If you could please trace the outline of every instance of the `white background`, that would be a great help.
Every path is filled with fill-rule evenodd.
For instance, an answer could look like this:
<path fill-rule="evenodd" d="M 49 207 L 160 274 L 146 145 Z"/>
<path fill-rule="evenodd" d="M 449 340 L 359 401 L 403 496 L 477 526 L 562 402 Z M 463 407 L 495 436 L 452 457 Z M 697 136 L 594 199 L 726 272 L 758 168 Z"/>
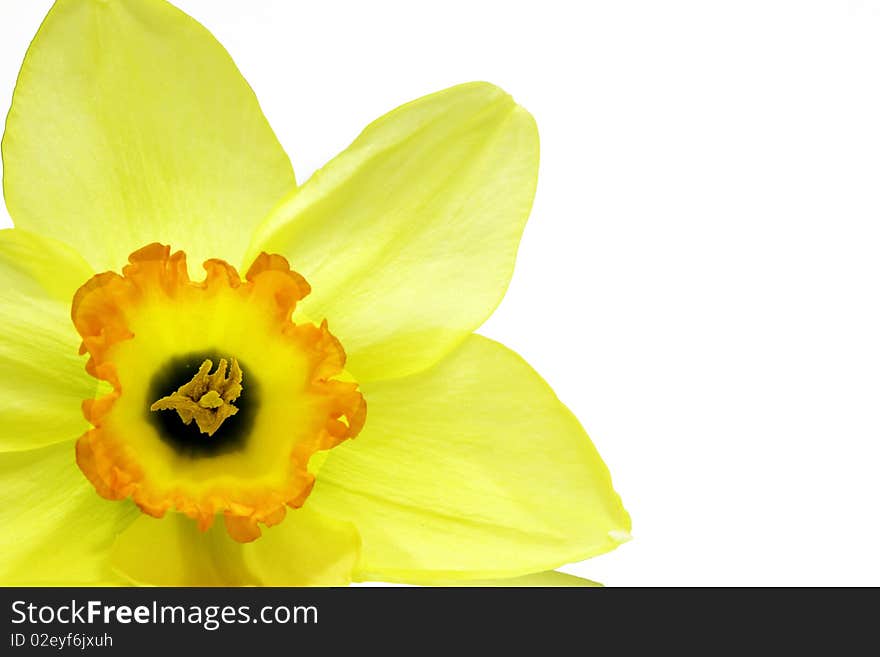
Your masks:
<path fill-rule="evenodd" d="M 606 460 L 634 521 L 635 540 L 615 552 L 565 569 L 613 585 L 880 585 L 880 416 L 880 2 L 832 0 L 705 2 L 326 2 L 180 0 L 176 3 L 207 26 L 232 53 L 293 160 L 300 182 L 347 145 L 369 121 L 406 100 L 464 81 L 484 78 L 502 86 L 535 115 L 543 138 L 538 195 L 508 296 L 482 331 L 525 355 L 581 419 Z M 50 1 L 0 0 L 0 103 L 7 107 L 21 58 Z"/>

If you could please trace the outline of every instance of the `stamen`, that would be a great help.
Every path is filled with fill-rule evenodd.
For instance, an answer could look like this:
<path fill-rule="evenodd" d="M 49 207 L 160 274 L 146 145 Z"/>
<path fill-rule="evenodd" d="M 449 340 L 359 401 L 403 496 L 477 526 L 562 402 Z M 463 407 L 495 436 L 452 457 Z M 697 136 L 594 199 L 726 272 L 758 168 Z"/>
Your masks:
<path fill-rule="evenodd" d="M 232 404 L 242 392 L 242 372 L 236 359 L 233 357 L 229 377 L 226 376 L 227 360 L 221 358 L 216 373 L 209 374 L 213 364 L 210 359 L 206 359 L 192 379 L 173 393 L 156 401 L 150 406 L 150 411 L 175 410 L 184 424 L 189 425 L 194 419 L 201 432 L 211 436 L 217 431 L 226 419 L 237 413 L 239 409 Z"/>

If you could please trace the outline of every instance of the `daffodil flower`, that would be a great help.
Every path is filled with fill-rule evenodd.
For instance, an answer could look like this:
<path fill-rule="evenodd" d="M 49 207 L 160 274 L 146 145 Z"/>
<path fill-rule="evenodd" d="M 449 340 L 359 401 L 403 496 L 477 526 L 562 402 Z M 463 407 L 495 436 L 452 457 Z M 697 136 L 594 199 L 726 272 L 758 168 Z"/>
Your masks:
<path fill-rule="evenodd" d="M 571 582 L 552 568 L 611 550 L 628 537 L 630 523 L 604 465 L 580 424 L 522 358 L 474 332 L 503 298 L 536 186 L 539 138 L 532 117 L 499 88 L 486 83 L 463 84 L 408 103 L 370 124 L 353 144 L 298 188 L 288 159 L 231 58 L 202 26 L 163 0 L 57 0 L 28 50 L 14 93 L 2 143 L 4 197 L 16 228 L 0 232 L 2 332 L 0 378 L 3 413 L 0 440 L 0 581 L 6 584 L 335 585 L 367 580 L 450 584 L 512 578 L 515 584 Z"/>

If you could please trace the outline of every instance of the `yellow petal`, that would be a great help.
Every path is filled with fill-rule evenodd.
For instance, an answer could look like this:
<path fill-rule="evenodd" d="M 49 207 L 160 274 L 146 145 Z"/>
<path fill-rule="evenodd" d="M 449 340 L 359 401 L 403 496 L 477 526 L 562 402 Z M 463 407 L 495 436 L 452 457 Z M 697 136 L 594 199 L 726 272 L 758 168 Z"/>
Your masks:
<path fill-rule="evenodd" d="M 560 587 L 603 587 L 600 583 L 557 571 L 547 571 L 516 577 L 491 580 L 464 580 L 441 583 L 432 582 L 432 585 L 439 586 L 445 585 L 459 587 L 537 587 L 542 588 L 551 587 L 555 588 Z"/>
<path fill-rule="evenodd" d="M 132 522 L 140 511 L 132 504 L 101 499 L 76 466 L 73 442 L 65 442 L 35 450 L 0 453 L 0 528 L 0 585 L 90 585 L 119 583 L 119 578 L 111 571 L 108 555 L 115 536 Z"/>
<path fill-rule="evenodd" d="M 279 525 L 263 530 L 262 537 L 251 543 L 243 544 L 230 539 L 220 518 L 207 532 L 200 532 L 190 519 L 176 513 L 169 513 L 161 519 L 141 515 L 119 538 L 113 547 L 112 562 L 120 574 L 139 584 L 167 586 L 230 586 L 253 585 L 288 586 L 330 586 L 350 584 L 352 572 L 359 555 L 359 539 L 352 525 L 322 517 L 310 509 L 288 510 L 287 517 Z"/>
<path fill-rule="evenodd" d="M 92 274 L 89 268 L 72 250 L 62 244 L 16 229 L 0 231 L 0 349 L 0 398 L 3 404 L 3 420 L 0 432 L 0 451 L 26 449 L 75 438 L 87 429 L 80 407 L 83 400 L 94 396 L 96 383 L 84 370 L 84 359 L 77 354 L 80 342 L 70 318 L 70 303 L 74 290 Z"/>
<path fill-rule="evenodd" d="M 360 539 L 353 525 L 323 516 L 314 511 L 307 501 L 302 509 L 288 510 L 285 520 L 278 525 L 263 531 L 261 538 L 244 546 L 245 559 L 262 583 L 271 586 L 340 586 L 349 584 L 360 554 Z"/>
<path fill-rule="evenodd" d="M 3 279 L 3 287 L 15 287 L 19 293 L 34 297 L 40 297 L 64 303 L 69 308 L 75 291 L 92 276 L 93 272 L 83 258 L 74 250 L 67 245 L 47 237 L 38 235 L 19 229 L 7 229 L 0 231 L 0 265 Z"/>
<path fill-rule="evenodd" d="M 2 143 L 5 202 L 17 226 L 55 237 L 75 247 L 97 271 L 119 268 L 134 249 L 158 241 L 186 249 L 195 264 L 214 256 L 241 265 L 243 251 L 254 227 L 295 183 L 290 163 L 266 121 L 253 94 L 224 49 L 202 26 L 163 0 L 58 0 L 50 11 L 28 51 L 19 76 Z"/>
<path fill-rule="evenodd" d="M 627 538 L 631 522 L 612 486 L 606 467 L 575 417 L 562 405 L 544 381 L 515 353 L 485 338 L 474 336 L 432 369 L 401 379 L 376 382 L 362 387 L 369 409 L 368 420 L 359 438 L 332 450 L 321 468 L 309 503 L 321 513 L 355 523 L 364 544 L 358 579 L 420 582 L 511 577 L 546 570 L 611 550 Z"/>
<path fill-rule="evenodd" d="M 206 532 L 200 532 L 192 520 L 178 513 L 167 513 L 161 520 L 143 514 L 119 537 L 113 546 L 111 560 L 113 566 L 119 574 L 140 585 L 172 586 L 228 586 L 255 585 L 259 583 L 246 567 L 242 555 L 241 544 L 231 539 L 224 528 L 222 520 L 216 523 Z"/>
<path fill-rule="evenodd" d="M 511 276 L 518 244 L 534 196 L 538 163 L 538 136 L 533 118 L 501 90 L 487 83 L 471 83 L 445 90 L 404 105 L 371 124 L 351 146 L 322 169 L 277 209 L 257 233 L 252 250 L 284 253 L 311 284 L 313 291 L 301 307 L 309 317 L 328 320 L 331 329 L 341 340 L 349 356 L 348 367 L 359 381 L 403 375 L 431 366 L 481 324 L 500 302 Z"/>

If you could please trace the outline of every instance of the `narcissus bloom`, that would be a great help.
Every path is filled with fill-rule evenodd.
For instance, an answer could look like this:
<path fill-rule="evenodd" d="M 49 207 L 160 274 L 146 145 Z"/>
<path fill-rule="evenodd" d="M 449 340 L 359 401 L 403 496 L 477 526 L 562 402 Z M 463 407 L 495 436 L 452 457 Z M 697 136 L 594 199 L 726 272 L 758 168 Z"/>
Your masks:
<path fill-rule="evenodd" d="M 535 191 L 539 140 L 533 118 L 500 89 L 484 82 L 461 85 L 408 103 L 370 124 L 351 146 L 298 188 L 289 161 L 230 57 L 204 28 L 162 0 L 57 0 L 28 50 L 14 93 L 2 143 L 4 197 L 16 228 L 0 232 L 2 432 L 0 436 L 0 582 L 7 584 L 334 585 L 360 580 L 455 584 L 509 577 L 517 584 L 570 582 L 552 568 L 611 550 L 628 537 L 630 523 L 601 460 L 579 423 L 527 363 L 500 344 L 473 334 L 503 297 Z"/>

